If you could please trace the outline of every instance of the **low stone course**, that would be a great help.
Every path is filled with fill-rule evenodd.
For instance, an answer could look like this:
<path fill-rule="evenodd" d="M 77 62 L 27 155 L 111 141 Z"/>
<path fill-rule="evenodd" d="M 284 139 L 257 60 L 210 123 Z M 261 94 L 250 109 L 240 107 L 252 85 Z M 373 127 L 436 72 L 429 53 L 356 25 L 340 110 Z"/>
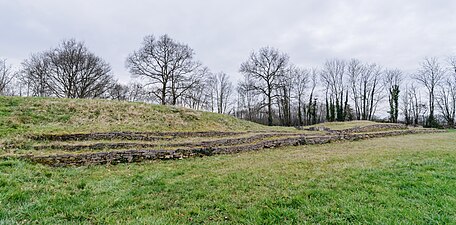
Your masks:
<path fill-rule="evenodd" d="M 398 130 L 407 129 L 407 126 L 404 124 L 388 124 L 384 123 L 386 124 L 375 124 L 363 126 L 358 126 L 356 127 L 339 130 L 333 130 L 327 127 L 318 126 L 314 126 L 306 129 L 306 130 L 313 131 L 324 131 L 330 133 L 355 133 L 370 132 L 379 131 L 394 130 Z"/>
<path fill-rule="evenodd" d="M 149 143 L 105 143 L 83 144 L 54 144 L 33 146 L 32 148 L 35 150 L 56 149 L 60 149 L 66 151 L 78 151 L 86 149 L 94 150 L 109 149 L 141 148 L 171 147 L 196 147 L 198 146 L 209 147 L 227 145 L 238 145 L 252 142 L 258 140 L 271 137 L 290 136 L 290 133 L 264 133 L 260 134 L 255 134 L 251 136 L 247 137 L 233 138 L 213 140 L 208 141 L 194 142 L 170 143 L 159 144 Z"/>
<path fill-rule="evenodd" d="M 66 134 L 62 134 L 56 135 L 52 134 L 36 135 L 28 137 L 33 140 L 44 141 L 78 141 L 101 140 L 128 140 L 149 141 L 164 140 L 181 137 L 214 137 L 233 136 L 247 133 L 245 132 L 217 132 L 214 131 L 210 132 L 115 132 L 93 133 Z"/>
<path fill-rule="evenodd" d="M 404 124 L 372 124 L 374 125 L 370 125 L 359 127 L 355 127 L 341 130 L 337 131 L 333 131 L 331 132 L 348 133 L 352 133 L 371 132 L 377 131 L 394 130 L 398 130 L 407 129 L 407 126 Z"/>

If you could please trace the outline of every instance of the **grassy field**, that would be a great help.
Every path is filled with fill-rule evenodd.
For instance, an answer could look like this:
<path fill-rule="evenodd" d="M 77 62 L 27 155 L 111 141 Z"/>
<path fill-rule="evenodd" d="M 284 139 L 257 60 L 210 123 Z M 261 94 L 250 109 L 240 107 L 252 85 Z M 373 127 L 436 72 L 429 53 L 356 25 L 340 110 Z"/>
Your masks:
<path fill-rule="evenodd" d="M 358 223 L 400 224 L 437 224 L 456 223 L 456 132 L 413 135 L 320 145 L 280 148 L 247 153 L 172 161 L 158 161 L 136 164 L 124 164 L 113 166 L 97 166 L 74 168 L 54 168 L 17 160 L 0 160 L 0 224 L 21 223 L 77 224 L 118 223 L 161 224 L 205 223 L 282 224 L 328 223 L 335 224 Z"/>
<path fill-rule="evenodd" d="M 287 135 L 325 135 L 324 132 L 300 131 L 293 128 L 267 127 L 228 116 L 176 107 L 102 100 L 82 100 L 38 98 L 0 97 L 0 224 L 110 224 L 114 223 L 153 224 L 221 223 L 232 224 L 298 224 L 309 223 L 336 224 L 359 223 L 412 224 L 431 224 L 456 223 L 456 154 L 456 132 L 413 135 L 374 139 L 355 142 L 341 142 L 328 144 L 278 148 L 230 155 L 218 155 L 210 157 L 113 165 L 55 168 L 17 159 L 18 155 L 78 154 L 82 152 L 112 151 L 117 149 L 83 149 L 79 152 L 65 151 L 65 146 L 117 143 L 154 144 L 162 148 L 170 143 L 199 142 L 250 137 L 260 134 L 278 132 Z M 31 139 L 29 135 L 105 132 L 114 131 L 162 132 L 167 131 L 233 131 L 241 133 L 223 136 L 197 137 L 191 136 L 153 141 L 132 140 L 42 141 Z M 363 120 L 344 123 L 327 123 L 318 125 L 338 130 L 374 124 Z M 282 138 L 270 136 L 236 144 L 254 144 L 259 141 Z"/>

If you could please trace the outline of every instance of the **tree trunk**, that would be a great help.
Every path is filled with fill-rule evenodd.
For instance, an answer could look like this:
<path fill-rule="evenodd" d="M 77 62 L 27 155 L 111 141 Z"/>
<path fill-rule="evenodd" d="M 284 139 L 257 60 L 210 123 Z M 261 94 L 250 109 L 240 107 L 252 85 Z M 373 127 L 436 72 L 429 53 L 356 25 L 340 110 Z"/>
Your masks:
<path fill-rule="evenodd" d="M 301 105 L 301 96 L 298 96 L 298 126 L 302 126 L 303 124 L 302 112 Z"/>
<path fill-rule="evenodd" d="M 271 93 L 269 93 L 267 97 L 268 97 L 268 104 L 267 102 L 268 106 L 268 126 L 272 126 L 273 122 L 272 111 L 272 100 Z"/>
<path fill-rule="evenodd" d="M 167 85 L 165 81 L 162 85 L 161 98 L 161 103 L 162 105 L 166 105 L 166 85 Z"/>

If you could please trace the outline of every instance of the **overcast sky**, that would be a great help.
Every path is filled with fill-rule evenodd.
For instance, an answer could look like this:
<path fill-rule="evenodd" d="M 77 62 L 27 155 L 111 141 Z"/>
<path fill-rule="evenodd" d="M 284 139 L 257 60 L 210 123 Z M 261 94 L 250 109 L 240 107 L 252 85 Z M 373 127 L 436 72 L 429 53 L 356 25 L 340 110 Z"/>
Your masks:
<path fill-rule="evenodd" d="M 77 1 L 57 0 L 0 0 L 0 58 L 5 58 L 16 66 L 32 53 L 42 51 L 56 46 L 64 39 L 74 38 L 79 41 L 84 41 L 90 50 L 110 63 L 117 78 L 126 84 L 131 78 L 124 66 L 127 55 L 138 48 L 144 36 L 152 34 L 156 36 L 167 34 L 179 42 L 186 43 L 196 51 L 196 58 L 215 72 L 224 71 L 236 80 L 241 77 L 238 72 L 239 66 L 248 56 L 250 52 L 264 46 L 273 46 L 289 54 L 293 63 L 307 67 L 320 66 L 326 59 L 333 58 L 349 59 L 354 57 L 367 62 L 375 62 L 385 67 L 398 68 L 408 72 L 414 71 L 425 56 L 445 57 L 456 54 L 456 1 L 448 0 L 412 0 L 408 1 L 386 0 L 381 1 L 301 0 L 166 0 L 159 1 L 151 0 L 81 0 Z"/>

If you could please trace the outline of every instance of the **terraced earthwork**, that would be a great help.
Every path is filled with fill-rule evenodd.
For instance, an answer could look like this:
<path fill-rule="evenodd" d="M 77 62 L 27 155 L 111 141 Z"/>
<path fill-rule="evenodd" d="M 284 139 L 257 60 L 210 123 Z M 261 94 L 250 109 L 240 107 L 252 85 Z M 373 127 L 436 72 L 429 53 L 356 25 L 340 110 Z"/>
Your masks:
<path fill-rule="evenodd" d="M 252 151 L 283 146 L 291 146 L 311 144 L 323 144 L 336 141 L 351 141 L 364 139 L 407 134 L 445 132 L 440 130 L 407 128 L 406 126 L 398 124 L 377 124 L 340 130 L 320 129 L 295 130 L 297 132 L 119 132 L 54 135 L 50 134 L 29 136 L 25 142 L 8 145 L 8 153 L 2 157 L 17 157 L 35 162 L 52 166 L 79 166 L 99 164 L 110 164 L 139 162 L 147 160 L 164 160 L 208 156 L 219 154 L 230 154 L 248 151 Z"/>

